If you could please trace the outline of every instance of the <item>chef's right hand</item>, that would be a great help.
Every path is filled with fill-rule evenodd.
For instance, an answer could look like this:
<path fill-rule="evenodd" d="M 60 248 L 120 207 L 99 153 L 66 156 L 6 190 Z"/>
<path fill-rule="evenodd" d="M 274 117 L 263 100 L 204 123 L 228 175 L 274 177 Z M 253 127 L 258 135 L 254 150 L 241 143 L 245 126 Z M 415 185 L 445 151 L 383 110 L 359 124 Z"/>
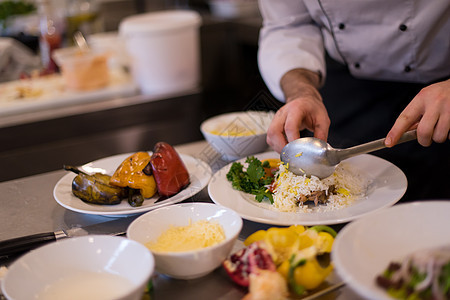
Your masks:
<path fill-rule="evenodd" d="M 314 76 L 316 73 L 300 69 L 296 69 L 286 73 L 281 80 L 281 85 L 286 98 L 286 104 L 277 111 L 269 127 L 267 134 L 267 143 L 276 151 L 280 153 L 282 149 L 287 143 L 300 138 L 300 131 L 306 129 L 314 133 L 314 137 L 327 141 L 330 120 L 328 114 L 317 88 L 319 84 L 319 78 Z M 305 77 L 305 71 L 308 72 Z"/>
<path fill-rule="evenodd" d="M 432 142 L 443 143 L 450 138 L 450 79 L 427 86 L 421 90 L 411 101 L 399 116 L 388 134 L 386 138 L 386 146 L 391 147 L 395 145 L 403 133 L 408 130 L 413 128 L 417 128 L 417 139 L 420 144 L 425 147 L 430 146 Z"/>

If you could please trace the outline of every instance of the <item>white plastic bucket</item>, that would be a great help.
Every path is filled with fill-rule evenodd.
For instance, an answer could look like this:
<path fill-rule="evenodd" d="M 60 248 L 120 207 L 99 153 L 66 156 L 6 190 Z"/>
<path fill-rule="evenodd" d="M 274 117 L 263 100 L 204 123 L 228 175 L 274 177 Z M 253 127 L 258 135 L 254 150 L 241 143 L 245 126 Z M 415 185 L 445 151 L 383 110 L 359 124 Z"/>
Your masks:
<path fill-rule="evenodd" d="M 173 10 L 148 13 L 127 17 L 119 24 L 119 34 L 124 38 L 127 51 L 129 55 L 131 69 L 133 77 L 140 87 L 142 93 L 149 95 L 178 92 L 198 87 L 200 79 L 200 60 L 199 29 L 201 22 L 201 18 L 199 14 L 193 11 L 185 10 Z"/>

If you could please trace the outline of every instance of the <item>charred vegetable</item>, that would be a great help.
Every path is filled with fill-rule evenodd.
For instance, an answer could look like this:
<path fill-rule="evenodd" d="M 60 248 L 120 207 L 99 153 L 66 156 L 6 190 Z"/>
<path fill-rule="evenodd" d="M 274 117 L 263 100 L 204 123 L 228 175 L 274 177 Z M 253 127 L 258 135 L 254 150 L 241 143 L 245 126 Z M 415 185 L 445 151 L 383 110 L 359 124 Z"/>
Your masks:
<path fill-rule="evenodd" d="M 142 206 L 143 202 L 144 202 L 144 198 L 142 194 L 139 190 L 130 188 L 129 190 L 128 199 L 128 203 L 133 207 L 137 207 Z"/>
<path fill-rule="evenodd" d="M 126 158 L 116 170 L 110 180 L 111 185 L 122 187 L 130 187 L 128 188 L 139 190 L 143 198 L 150 198 L 156 194 L 157 188 L 155 179 L 151 172 L 151 168 L 149 165 L 151 157 L 147 152 L 137 152 Z M 142 205 L 142 201 L 140 205 L 131 205 L 134 206 L 138 206 Z M 130 201 L 128 202 L 139 203 L 134 201 Z M 131 193 L 137 197 L 136 193 Z"/>
<path fill-rule="evenodd" d="M 85 202 L 93 204 L 110 205 L 119 204 L 123 198 L 127 197 L 128 190 L 120 187 L 109 185 L 110 176 L 102 173 L 97 173 L 90 175 L 73 166 L 64 166 L 65 170 L 71 171 L 77 174 L 72 183 L 72 191 L 74 195 Z"/>
<path fill-rule="evenodd" d="M 169 197 L 175 195 L 190 183 L 190 179 L 188 171 L 181 158 L 174 148 L 166 142 L 158 142 L 154 147 L 150 162 L 155 179 L 157 184 L 158 192 L 162 197 Z"/>

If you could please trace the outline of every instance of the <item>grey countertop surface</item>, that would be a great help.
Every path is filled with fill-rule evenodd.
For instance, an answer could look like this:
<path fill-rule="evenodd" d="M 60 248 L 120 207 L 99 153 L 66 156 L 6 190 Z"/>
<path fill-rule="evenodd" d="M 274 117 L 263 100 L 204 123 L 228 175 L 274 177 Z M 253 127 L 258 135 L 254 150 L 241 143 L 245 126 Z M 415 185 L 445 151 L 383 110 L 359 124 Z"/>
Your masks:
<path fill-rule="evenodd" d="M 4 240 L 31 234 L 60 230 L 106 222 L 115 219 L 110 217 L 84 214 L 69 210 L 59 205 L 53 197 L 53 190 L 57 182 L 67 173 L 64 169 L 17 179 L 0 183 L 0 225 L 2 229 L 0 233 L 0 240 Z M 151 299 L 240 299 L 246 294 L 246 290 L 235 285 L 227 276 L 223 268 L 218 268 L 207 276 L 193 280 L 177 280 L 158 274 L 153 278 L 154 287 L 151 293 Z M 200 155 L 209 147 L 206 141 L 199 141 L 174 147 L 181 153 L 207 160 Z M 235 251 L 242 246 L 242 240 L 250 234 L 260 229 L 268 229 L 270 225 L 244 220 L 244 226 L 239 239 L 235 246 Z M 317 299 L 359 299 L 349 288 L 345 287 L 337 291 Z M 194 196 L 183 202 L 212 202 L 208 195 L 207 187 Z M 214 171 L 218 170 L 222 165 L 210 159 L 208 162 Z M 336 274 L 332 274 L 328 280 L 331 285 L 340 281 Z"/>

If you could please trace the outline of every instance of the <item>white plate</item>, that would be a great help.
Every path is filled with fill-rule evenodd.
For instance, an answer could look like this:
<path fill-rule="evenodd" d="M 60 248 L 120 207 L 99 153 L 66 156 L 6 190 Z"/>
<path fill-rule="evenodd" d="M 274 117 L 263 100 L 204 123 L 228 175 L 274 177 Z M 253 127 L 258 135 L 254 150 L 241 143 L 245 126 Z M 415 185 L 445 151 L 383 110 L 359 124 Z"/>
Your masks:
<path fill-rule="evenodd" d="M 351 221 L 379 209 L 393 205 L 404 195 L 407 187 L 407 179 L 403 172 L 397 167 L 391 163 L 378 157 L 367 154 L 363 154 L 346 160 L 353 168 L 359 170 L 364 176 L 368 176 L 372 182 L 369 187 L 365 198 L 356 200 L 351 206 L 337 210 L 325 212 L 312 212 L 308 213 L 298 212 L 281 212 L 274 209 L 270 203 L 259 203 L 254 200 L 254 195 L 244 193 L 233 189 L 231 183 L 226 179 L 226 175 L 232 164 L 226 166 L 213 175 L 208 187 L 208 191 L 211 198 L 215 203 L 231 208 L 241 215 L 245 219 L 257 222 L 276 225 L 291 225 L 295 224 L 308 225 L 329 225 L 343 223 Z M 279 154 L 275 152 L 265 152 L 254 156 L 260 159 L 275 158 L 279 158 Z M 244 162 L 245 158 L 238 161 Z"/>
<path fill-rule="evenodd" d="M 76 175 L 71 172 L 66 175 L 59 180 L 54 189 L 54 197 L 59 204 L 68 209 L 77 212 L 96 215 L 113 216 L 125 216 L 149 211 L 161 207 L 179 202 L 193 196 L 202 190 L 208 183 L 212 174 L 211 168 L 203 161 L 184 154 L 179 154 L 189 172 L 190 178 L 190 184 L 184 189 L 177 194 L 164 200 L 156 202 L 159 197 L 158 195 L 145 200 L 142 206 L 138 207 L 131 207 L 125 199 L 119 204 L 115 205 L 99 205 L 86 203 L 73 195 L 71 184 Z M 124 160 L 133 153 L 121 154 L 101 159 L 91 162 L 80 167 L 83 170 L 88 173 L 100 172 L 111 175 Z"/>
<path fill-rule="evenodd" d="M 339 233 L 333 245 L 332 258 L 336 271 L 345 282 L 354 290 L 366 299 L 392 299 L 380 288 L 375 283 L 376 276 L 382 273 L 390 262 L 400 260 L 409 254 L 422 249 L 444 246 L 450 244 L 450 236 L 448 232 L 450 225 L 450 201 L 433 201 L 429 200 L 425 202 L 415 202 L 400 204 L 387 208 L 351 223 L 343 228 Z"/>

